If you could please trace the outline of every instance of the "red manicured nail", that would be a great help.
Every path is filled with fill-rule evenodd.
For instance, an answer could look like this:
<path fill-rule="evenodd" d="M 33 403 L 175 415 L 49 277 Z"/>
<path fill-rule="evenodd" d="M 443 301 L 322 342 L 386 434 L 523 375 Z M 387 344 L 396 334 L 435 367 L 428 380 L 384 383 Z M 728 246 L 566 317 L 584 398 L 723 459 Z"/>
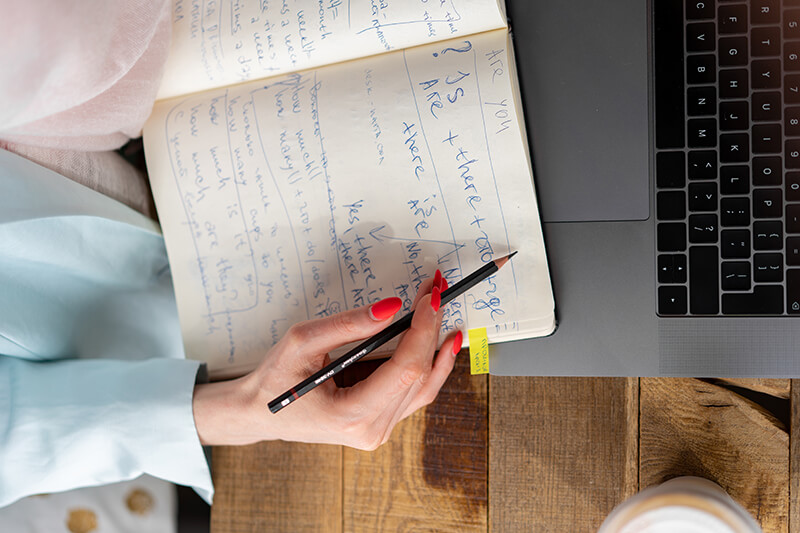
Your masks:
<path fill-rule="evenodd" d="M 448 287 L 449 286 L 447 281 L 446 278 L 442 277 L 441 288 L 441 292 L 444 292 Z"/>
<path fill-rule="evenodd" d="M 402 306 L 402 300 L 397 297 L 391 297 L 379 301 L 373 304 L 369 309 L 370 316 L 373 320 L 382 321 L 387 319 L 397 313 Z"/>
<path fill-rule="evenodd" d="M 434 312 L 438 312 L 441 304 L 441 290 L 437 287 L 433 287 L 431 294 L 431 300 L 430 302 Z"/>
<path fill-rule="evenodd" d="M 442 280 L 442 276 L 441 272 L 438 268 L 435 273 L 433 283 L 433 287 L 436 287 L 440 289 L 440 291 L 442 290 L 441 285 Z"/>
<path fill-rule="evenodd" d="M 457 331 L 456 335 L 455 335 L 452 348 L 453 354 L 454 355 L 458 354 L 462 346 L 463 339 L 463 335 L 461 331 Z"/>

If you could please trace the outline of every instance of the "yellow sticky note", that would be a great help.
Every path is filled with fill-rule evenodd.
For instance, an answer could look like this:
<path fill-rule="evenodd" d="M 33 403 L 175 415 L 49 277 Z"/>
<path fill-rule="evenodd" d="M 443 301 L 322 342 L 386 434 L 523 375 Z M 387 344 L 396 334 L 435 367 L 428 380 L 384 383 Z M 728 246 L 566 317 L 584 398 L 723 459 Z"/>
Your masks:
<path fill-rule="evenodd" d="M 470 329 L 468 332 L 469 347 L 471 374 L 475 375 L 480 374 L 489 374 L 488 342 L 486 328 L 480 328 Z"/>

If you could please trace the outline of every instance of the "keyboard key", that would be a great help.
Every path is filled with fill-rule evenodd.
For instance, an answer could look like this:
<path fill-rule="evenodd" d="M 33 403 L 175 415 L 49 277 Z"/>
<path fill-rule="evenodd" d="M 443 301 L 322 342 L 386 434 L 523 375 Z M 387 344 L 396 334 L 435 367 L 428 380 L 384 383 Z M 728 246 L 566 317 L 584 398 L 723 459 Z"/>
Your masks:
<path fill-rule="evenodd" d="M 710 19 L 714 18 L 715 14 L 713 0 L 686 0 L 686 16 L 687 20 Z"/>
<path fill-rule="evenodd" d="M 688 193 L 688 200 L 689 210 L 694 212 L 701 211 L 717 211 L 717 184 L 713 182 L 701 182 L 699 183 L 693 183 L 689 185 Z"/>
<path fill-rule="evenodd" d="M 786 232 L 792 234 L 796 233 L 800 233 L 800 204 L 787 204 L 786 207 L 786 216 L 785 220 L 786 226 Z"/>
<path fill-rule="evenodd" d="M 752 159 L 753 169 L 753 184 L 757 186 L 781 185 L 782 163 L 781 157 L 756 157 Z"/>
<path fill-rule="evenodd" d="M 733 166 L 722 166 L 720 170 L 720 186 L 721 194 L 726 195 L 748 194 L 749 190 L 750 176 L 750 171 L 749 167 L 742 165 L 735 165 Z"/>
<path fill-rule="evenodd" d="M 714 55 L 692 55 L 687 58 L 686 66 L 687 72 L 687 82 L 690 84 L 712 84 L 716 82 L 716 60 Z"/>
<path fill-rule="evenodd" d="M 780 54 L 780 27 L 761 27 L 759 28 L 753 28 L 751 32 L 751 56 L 755 57 L 776 56 Z"/>
<path fill-rule="evenodd" d="M 687 260 L 685 254 L 660 254 L 658 257 L 658 279 L 659 283 L 685 283 L 687 278 L 686 269 Z"/>
<path fill-rule="evenodd" d="M 718 314 L 719 310 L 719 254 L 717 246 L 692 246 L 689 251 L 689 296 L 690 310 L 692 314 Z"/>
<path fill-rule="evenodd" d="M 780 153 L 782 149 L 782 143 L 781 128 L 780 124 L 759 124 L 752 127 L 752 151 L 754 154 L 763 153 Z"/>
<path fill-rule="evenodd" d="M 745 291 L 750 290 L 751 284 L 750 262 L 722 262 L 722 289 L 728 291 Z"/>
<path fill-rule="evenodd" d="M 784 269 L 783 260 L 783 255 L 780 253 L 758 253 L 753 255 L 753 278 L 756 283 L 771 282 L 779 282 L 783 281 L 783 273 Z"/>
<path fill-rule="evenodd" d="M 752 96 L 752 121 L 779 121 L 781 117 L 781 92 L 755 92 Z"/>
<path fill-rule="evenodd" d="M 715 48 L 716 35 L 715 34 L 715 24 L 712 22 L 704 22 L 702 23 L 691 23 L 686 25 L 686 48 L 688 52 L 713 52 Z"/>
<path fill-rule="evenodd" d="M 686 216 L 686 196 L 684 191 L 663 191 L 657 193 L 657 218 L 660 220 L 683 220 Z"/>
<path fill-rule="evenodd" d="M 787 169 L 796 169 L 800 168 L 800 139 L 790 139 L 785 142 L 785 165 Z"/>
<path fill-rule="evenodd" d="M 749 96 L 749 72 L 745 69 L 726 69 L 719 72 L 719 95 L 721 99 L 746 98 Z"/>
<path fill-rule="evenodd" d="M 749 258 L 751 250 L 750 243 L 750 230 L 743 229 L 739 230 L 723 230 L 721 233 L 722 256 L 724 259 L 741 258 Z"/>
<path fill-rule="evenodd" d="M 689 116 L 715 115 L 716 111 L 716 87 L 693 87 L 688 89 L 687 94 L 687 108 Z"/>
<path fill-rule="evenodd" d="M 721 221 L 721 225 L 726 227 L 735 226 L 750 226 L 750 199 L 738 197 L 736 198 L 722 198 L 720 203 Z"/>
<path fill-rule="evenodd" d="M 789 106 L 784 109 L 784 121 L 785 133 L 787 137 L 800 136 L 800 107 L 796 106 Z"/>
<path fill-rule="evenodd" d="M 716 214 L 703 214 L 699 215 L 691 215 L 688 222 L 689 226 L 689 241 L 694 244 L 709 244 L 718 242 L 718 227 Z"/>
<path fill-rule="evenodd" d="M 786 275 L 786 289 L 787 313 L 792 314 L 800 314 L 800 269 L 788 269 Z"/>
<path fill-rule="evenodd" d="M 688 169 L 689 180 L 710 179 L 715 179 L 717 176 L 717 155 L 715 151 L 707 151 L 690 151 L 688 158 L 689 165 Z"/>
<path fill-rule="evenodd" d="M 684 152 L 658 152 L 656 158 L 656 183 L 658 188 L 681 188 L 685 187 L 686 180 L 685 173 L 685 157 Z"/>
<path fill-rule="evenodd" d="M 800 172 L 792 171 L 794 172 L 787 172 L 785 176 L 786 177 L 785 190 L 786 202 L 800 202 Z"/>
<path fill-rule="evenodd" d="M 800 74 L 792 74 L 784 76 L 784 98 L 787 104 L 800 104 Z"/>
<path fill-rule="evenodd" d="M 747 130 L 749 127 L 749 122 L 748 101 L 726 101 L 719 104 L 720 126 L 720 130 L 724 131 L 737 130 Z"/>
<path fill-rule="evenodd" d="M 724 134 L 720 135 L 720 161 L 725 163 L 732 162 L 747 162 L 749 159 L 749 135 L 746 133 L 739 133 L 735 134 Z"/>
<path fill-rule="evenodd" d="M 688 140 L 688 144 L 691 148 L 714 147 L 717 143 L 717 138 L 716 119 L 709 119 L 691 119 L 687 121 Z"/>
<path fill-rule="evenodd" d="M 655 85 L 655 129 L 656 147 L 660 149 L 683 148 L 685 143 L 684 72 L 684 23 L 680 5 L 676 6 L 672 4 L 658 3 L 653 5 L 653 42 Z"/>
<path fill-rule="evenodd" d="M 685 286 L 671 286 L 667 285 L 658 287 L 658 307 L 660 315 L 684 315 L 687 311 L 687 291 Z"/>
<path fill-rule="evenodd" d="M 746 66 L 748 63 L 748 41 L 747 37 L 724 37 L 719 39 L 719 67 L 725 67 Z"/>
<path fill-rule="evenodd" d="M 784 11 L 784 39 L 800 39 L 800 9 L 793 9 Z"/>
<path fill-rule="evenodd" d="M 659 223 L 657 226 L 657 248 L 659 252 L 680 252 L 686 249 L 686 223 Z"/>
<path fill-rule="evenodd" d="M 800 266 L 800 237 L 786 237 L 786 264 L 792 266 Z"/>
<path fill-rule="evenodd" d="M 778 315 L 783 313 L 784 306 L 783 297 L 783 287 L 779 285 L 756 285 L 752 293 L 737 293 L 723 294 L 722 301 L 722 313 L 728 315 L 749 315 L 753 314 L 768 315 Z"/>
<path fill-rule="evenodd" d="M 751 24 L 773 24 L 780 23 L 780 7 L 779 0 L 751 0 L 750 4 L 751 10 Z"/>
<path fill-rule="evenodd" d="M 744 4 L 738 4 L 736 5 L 724 5 L 720 6 L 718 12 L 719 30 L 720 34 L 746 33 L 748 28 L 747 17 L 747 6 Z"/>
<path fill-rule="evenodd" d="M 783 240 L 782 223 L 778 220 L 773 221 L 763 221 L 755 222 L 753 226 L 753 249 L 761 251 L 770 250 L 781 250 L 783 246 Z"/>
<path fill-rule="evenodd" d="M 788 41 L 784 43 L 783 66 L 783 71 L 800 71 L 800 41 Z"/>
<path fill-rule="evenodd" d="M 781 189 L 754 189 L 753 194 L 753 217 L 758 219 L 765 218 L 781 218 L 783 209 L 782 198 L 782 193 Z"/>
<path fill-rule="evenodd" d="M 781 65 L 779 59 L 764 59 L 751 61 L 751 85 L 754 90 L 763 89 L 779 89 L 781 85 Z"/>

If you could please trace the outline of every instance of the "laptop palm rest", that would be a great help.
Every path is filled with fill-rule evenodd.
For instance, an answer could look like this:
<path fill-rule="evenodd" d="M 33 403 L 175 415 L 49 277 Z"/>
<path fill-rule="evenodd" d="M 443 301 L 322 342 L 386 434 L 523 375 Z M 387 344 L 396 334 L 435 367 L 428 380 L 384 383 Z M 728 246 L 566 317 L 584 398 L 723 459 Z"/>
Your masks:
<path fill-rule="evenodd" d="M 507 6 L 514 36 L 515 49 L 533 158 L 537 192 L 544 222 L 647 220 L 649 216 L 647 29 L 647 4 L 638 0 L 615 2 L 537 2 L 509 1 Z"/>

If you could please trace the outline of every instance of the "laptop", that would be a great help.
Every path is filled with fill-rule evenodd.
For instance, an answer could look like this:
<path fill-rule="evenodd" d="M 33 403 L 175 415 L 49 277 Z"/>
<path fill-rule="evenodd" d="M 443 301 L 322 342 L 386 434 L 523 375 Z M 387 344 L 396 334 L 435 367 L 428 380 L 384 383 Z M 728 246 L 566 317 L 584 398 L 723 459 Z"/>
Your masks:
<path fill-rule="evenodd" d="M 764 0 L 738 1 L 691 0 L 534 2 L 507 0 L 556 304 L 558 328 L 551 337 L 494 345 L 490 372 L 505 375 L 800 377 L 800 43 L 800 2 Z"/>

